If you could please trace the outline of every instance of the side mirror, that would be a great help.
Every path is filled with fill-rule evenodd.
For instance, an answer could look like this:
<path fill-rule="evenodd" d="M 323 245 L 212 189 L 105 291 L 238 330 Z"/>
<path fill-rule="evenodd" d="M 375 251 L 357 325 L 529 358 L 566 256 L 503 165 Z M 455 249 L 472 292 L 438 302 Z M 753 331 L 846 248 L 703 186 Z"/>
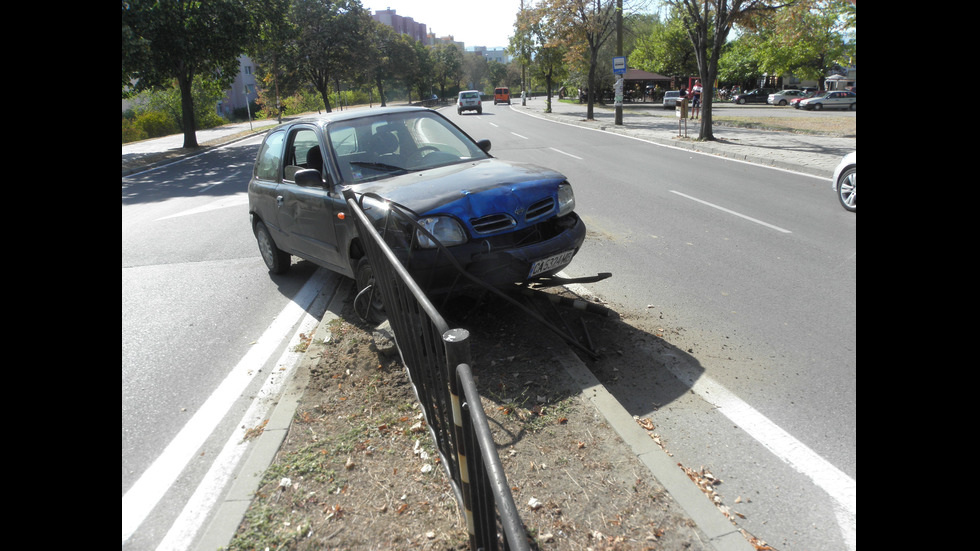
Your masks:
<path fill-rule="evenodd" d="M 491 144 L 490 140 L 486 139 L 482 139 L 482 140 L 477 141 L 477 144 L 484 152 L 489 153 L 489 152 L 491 148 Z"/>
<path fill-rule="evenodd" d="M 294 180 L 296 184 L 302 187 L 319 187 L 321 188 L 330 183 L 328 177 L 326 183 L 317 169 L 304 169 L 296 172 L 294 176 Z"/>

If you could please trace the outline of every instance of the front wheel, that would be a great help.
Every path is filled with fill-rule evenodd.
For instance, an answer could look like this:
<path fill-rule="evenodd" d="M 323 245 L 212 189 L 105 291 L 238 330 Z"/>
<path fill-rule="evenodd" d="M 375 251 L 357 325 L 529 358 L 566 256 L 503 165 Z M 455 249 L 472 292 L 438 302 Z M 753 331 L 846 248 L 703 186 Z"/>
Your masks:
<path fill-rule="evenodd" d="M 354 309 L 362 319 L 374 324 L 381 324 L 387 317 L 385 312 L 380 288 L 376 284 L 373 268 L 366 255 L 358 260 L 355 272 L 355 280 L 357 292 L 354 303 Z"/>
<path fill-rule="evenodd" d="M 843 172 L 839 178 L 837 184 L 838 198 L 842 206 L 847 210 L 852 212 L 856 212 L 856 167 L 851 167 Z"/>
<path fill-rule="evenodd" d="M 270 273 L 277 274 L 285 273 L 289 269 L 291 261 L 290 254 L 279 249 L 275 243 L 267 227 L 261 222 L 257 222 L 255 228 L 255 234 L 260 253 Z"/>

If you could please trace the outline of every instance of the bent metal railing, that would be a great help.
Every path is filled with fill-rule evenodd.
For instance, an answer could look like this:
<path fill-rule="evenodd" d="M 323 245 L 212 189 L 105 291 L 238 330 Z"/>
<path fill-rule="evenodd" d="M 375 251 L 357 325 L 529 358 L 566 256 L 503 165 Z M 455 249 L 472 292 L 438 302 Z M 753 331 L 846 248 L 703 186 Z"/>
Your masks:
<path fill-rule="evenodd" d="M 502 542 L 504 549 L 529 550 L 526 534 L 508 485 L 470 369 L 469 333 L 464 329 L 450 328 L 406 269 L 387 241 L 393 241 L 400 250 L 417 226 L 413 218 L 397 205 L 373 196 L 358 196 L 346 189 L 344 195 L 363 247 L 373 269 L 375 292 L 379 291 L 403 361 L 461 509 L 465 515 L 472 550 L 497 550 Z M 374 221 L 365 213 L 364 200 L 371 201 L 367 210 L 373 210 Z M 376 221 L 385 237 L 375 226 Z"/>

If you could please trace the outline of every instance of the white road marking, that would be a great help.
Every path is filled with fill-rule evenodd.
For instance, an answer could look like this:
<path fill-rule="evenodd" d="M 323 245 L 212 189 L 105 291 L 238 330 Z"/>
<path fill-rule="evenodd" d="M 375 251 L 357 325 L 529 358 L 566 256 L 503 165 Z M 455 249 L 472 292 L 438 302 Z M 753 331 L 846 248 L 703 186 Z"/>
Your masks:
<path fill-rule="evenodd" d="M 548 148 L 553 150 L 564 155 L 566 155 L 572 157 L 579 160 L 583 160 L 582 158 L 577 156 L 560 150 L 552 147 Z"/>
<path fill-rule="evenodd" d="M 674 190 L 669 190 L 670 192 L 722 211 L 770 228 L 783 233 L 792 233 L 791 231 L 779 227 L 742 214 L 731 210 L 708 202 L 685 194 Z"/>
<path fill-rule="evenodd" d="M 290 331 L 305 314 L 307 308 L 318 295 L 330 273 L 325 270 L 318 270 L 276 318 L 224 380 L 153 463 L 124 495 L 122 501 L 122 543 L 126 542 L 136 531 L 214 430 L 217 425 Z"/>
<path fill-rule="evenodd" d="M 307 313 L 287 346 L 285 351 L 276 364 L 277 368 L 269 377 L 252 402 L 242 419 L 236 426 L 240 427 L 230 437 L 194 493 L 155 551 L 184 551 L 188 549 L 205 521 L 217 502 L 223 490 L 235 474 L 241 459 L 248 448 L 245 438 L 247 430 L 260 425 L 274 405 L 270 403 L 279 397 L 284 385 L 305 353 L 298 350 L 303 334 L 309 334 L 314 331 L 319 320 L 313 313 Z M 333 295 L 318 294 L 321 303 L 309 309 L 314 313 L 321 312 Z M 321 269 L 318 273 L 326 271 Z"/>
<path fill-rule="evenodd" d="M 248 197 L 247 192 L 243 192 L 217 200 L 208 204 L 183 211 L 157 219 L 157 221 L 162 220 L 201 213 L 224 208 L 239 206 L 244 204 L 248 204 Z"/>
<path fill-rule="evenodd" d="M 701 398 L 714 406 L 716 410 L 724 415 L 780 459 L 811 480 L 831 497 L 842 533 L 850 549 L 856 549 L 856 481 L 847 475 L 722 386 L 708 377 L 698 373 L 682 362 L 672 362 L 667 367 L 679 380 L 688 385 Z"/>
<path fill-rule="evenodd" d="M 530 138 L 528 138 L 526 137 L 516 133 L 512 132 L 509 133 L 513 134 L 513 135 L 526 140 Z"/>

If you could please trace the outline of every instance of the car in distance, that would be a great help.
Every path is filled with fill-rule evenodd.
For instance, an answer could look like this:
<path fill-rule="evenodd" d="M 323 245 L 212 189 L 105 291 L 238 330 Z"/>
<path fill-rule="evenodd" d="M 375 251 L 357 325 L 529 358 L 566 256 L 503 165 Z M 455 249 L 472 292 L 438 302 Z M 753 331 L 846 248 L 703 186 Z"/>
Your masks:
<path fill-rule="evenodd" d="M 481 94 L 479 91 L 471 90 L 459 92 L 457 99 L 457 113 L 461 115 L 463 111 L 474 110 L 479 114 L 482 114 L 482 107 Z"/>
<path fill-rule="evenodd" d="M 675 108 L 680 100 L 680 91 L 666 91 L 663 98 L 663 106 L 665 109 L 670 108 Z"/>
<path fill-rule="evenodd" d="M 794 98 L 789 101 L 789 105 L 799 110 L 801 101 L 821 94 L 825 94 L 825 91 L 820 91 L 804 90 L 804 94 L 800 97 Z"/>
<path fill-rule="evenodd" d="M 849 91 L 830 91 L 802 100 L 799 104 L 801 108 L 809 110 L 836 109 L 843 109 L 856 110 L 856 93 Z"/>
<path fill-rule="evenodd" d="M 737 94 L 732 97 L 732 101 L 737 104 L 756 103 L 760 103 L 765 104 L 771 91 L 770 89 L 760 88 Z"/>
<path fill-rule="evenodd" d="M 465 290 L 454 286 L 470 279 L 459 275 L 458 264 L 471 276 L 497 288 L 552 275 L 569 264 L 584 242 L 586 226 L 576 213 L 573 189 L 563 174 L 539 166 L 501 160 L 489 155 L 490 141 L 476 142 L 437 111 L 418 107 L 389 107 L 377 109 L 346 110 L 292 121 L 271 129 L 265 136 L 256 158 L 248 188 L 250 223 L 263 259 L 271 274 L 286 272 L 294 255 L 355 280 L 359 292 L 372 282 L 373 271 L 342 194 L 348 190 L 378 206 L 364 211 L 378 217 L 386 208 L 376 201 L 390 201 L 408 209 L 414 218 L 436 241 L 413 226 L 406 233 L 407 269 L 426 292 L 440 296 Z M 383 305 L 375 305 L 370 319 L 383 320 Z"/>
<path fill-rule="evenodd" d="M 836 194 L 841 205 L 847 210 L 852 212 L 856 212 L 856 151 L 845 155 L 835 169 L 832 182 Z"/>
<path fill-rule="evenodd" d="M 804 96 L 805 92 L 801 90 L 788 89 L 768 95 L 767 103 L 771 105 L 785 106 L 789 104 L 789 101 L 795 98 L 802 97 Z"/>
<path fill-rule="evenodd" d="M 499 103 L 506 103 L 509 105 L 511 104 L 510 93 L 508 87 L 497 87 L 494 91 L 494 105 L 497 105 Z"/>

